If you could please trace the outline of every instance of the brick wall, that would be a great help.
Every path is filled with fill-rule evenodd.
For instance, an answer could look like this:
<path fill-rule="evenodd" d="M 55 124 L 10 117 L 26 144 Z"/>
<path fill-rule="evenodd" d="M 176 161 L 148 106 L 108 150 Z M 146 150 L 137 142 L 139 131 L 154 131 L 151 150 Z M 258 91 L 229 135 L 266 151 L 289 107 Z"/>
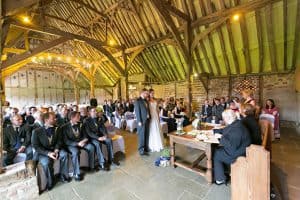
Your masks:
<path fill-rule="evenodd" d="M 218 97 L 227 96 L 230 92 L 232 97 L 236 96 L 241 98 L 240 94 L 234 90 L 242 80 L 247 79 L 251 80 L 253 84 L 257 86 L 257 89 L 254 93 L 254 97 L 258 103 L 263 106 L 267 98 L 272 98 L 280 109 L 280 115 L 282 120 L 293 121 L 299 121 L 297 109 L 299 106 L 297 102 L 297 95 L 295 91 L 295 78 L 293 73 L 289 74 L 266 75 L 262 77 L 262 85 L 261 87 L 262 91 L 260 91 L 259 82 L 259 76 L 251 76 L 251 78 L 243 76 L 231 78 L 231 91 L 229 91 L 230 84 L 229 82 L 229 78 L 215 78 L 209 80 L 208 93 L 208 99 L 211 101 L 214 97 Z M 171 83 L 163 85 L 152 85 L 152 89 L 156 90 L 156 95 L 158 98 L 175 97 L 175 93 L 177 98 L 186 98 L 187 92 L 186 82 L 182 82 L 178 83 Z M 199 80 L 194 80 L 192 83 L 192 92 L 193 110 L 198 109 L 199 107 L 207 97 L 204 88 Z M 263 102 L 258 102 L 261 98 Z M 260 98 L 260 94 L 262 95 Z"/>

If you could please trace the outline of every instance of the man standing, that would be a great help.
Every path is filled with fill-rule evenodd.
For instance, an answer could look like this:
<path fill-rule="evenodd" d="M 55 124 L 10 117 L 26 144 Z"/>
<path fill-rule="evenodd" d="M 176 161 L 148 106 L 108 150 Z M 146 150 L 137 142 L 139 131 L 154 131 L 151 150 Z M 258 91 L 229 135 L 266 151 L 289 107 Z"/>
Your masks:
<path fill-rule="evenodd" d="M 80 181 L 81 179 L 79 157 L 80 153 L 80 149 L 84 149 L 88 153 L 89 163 L 90 170 L 94 170 L 94 148 L 92 144 L 88 143 L 88 139 L 81 129 L 80 118 L 80 113 L 73 110 L 70 114 L 70 122 L 69 122 L 61 127 L 62 129 L 63 134 L 64 138 L 64 142 L 67 146 L 68 151 L 71 152 L 72 156 L 72 161 L 74 170 L 73 175 L 73 176 L 76 181 Z"/>
<path fill-rule="evenodd" d="M 44 126 L 40 128 L 34 129 L 32 137 L 32 144 L 35 149 L 37 153 L 37 157 L 39 162 L 42 166 L 45 174 L 47 178 L 47 188 L 48 190 L 52 189 L 53 185 L 53 161 L 59 159 L 60 161 L 60 177 L 62 182 L 68 182 L 71 180 L 68 174 L 68 156 L 65 150 L 61 149 L 61 145 L 62 141 L 59 141 L 59 134 L 56 127 L 54 126 L 56 122 L 56 118 L 55 113 L 51 112 L 44 114 Z"/>
<path fill-rule="evenodd" d="M 30 160 L 34 157 L 33 156 L 32 148 L 30 144 L 30 130 L 27 125 L 25 125 L 21 126 L 23 122 L 21 115 L 17 114 L 11 118 L 11 122 L 12 124 L 5 128 L 3 132 L 4 132 L 4 136 L 3 145 L 5 151 L 7 151 L 7 155 L 4 158 L 4 165 L 8 165 L 13 164 L 13 161 L 15 157 L 18 153 L 25 153 L 26 155 L 26 160 Z"/>
<path fill-rule="evenodd" d="M 135 102 L 134 109 L 135 107 L 135 112 L 138 124 L 137 130 L 138 134 L 138 150 L 140 155 L 148 155 L 149 149 L 148 145 L 149 141 L 149 124 L 150 116 L 149 107 L 148 103 L 147 98 L 149 94 L 147 89 L 143 89 L 140 96 Z"/>

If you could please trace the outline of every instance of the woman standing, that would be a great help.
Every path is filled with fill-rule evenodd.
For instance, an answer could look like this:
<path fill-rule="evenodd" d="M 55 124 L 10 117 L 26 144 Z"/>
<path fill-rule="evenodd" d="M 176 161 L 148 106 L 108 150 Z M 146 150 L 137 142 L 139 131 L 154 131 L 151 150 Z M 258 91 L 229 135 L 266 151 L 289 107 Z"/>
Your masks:
<path fill-rule="evenodd" d="M 274 122 L 274 130 L 275 138 L 278 139 L 280 138 L 279 121 L 279 109 L 276 107 L 273 99 L 268 99 L 266 102 L 265 108 L 263 108 L 262 113 L 265 114 L 269 114 L 273 115 L 275 119 Z"/>
<path fill-rule="evenodd" d="M 158 152 L 163 149 L 163 134 L 161 128 L 159 117 L 159 113 L 158 106 L 157 102 L 154 97 L 154 91 L 155 90 L 151 89 L 149 91 L 150 96 L 149 101 L 149 107 L 151 119 L 150 118 L 149 131 L 149 149 L 153 152 Z"/>

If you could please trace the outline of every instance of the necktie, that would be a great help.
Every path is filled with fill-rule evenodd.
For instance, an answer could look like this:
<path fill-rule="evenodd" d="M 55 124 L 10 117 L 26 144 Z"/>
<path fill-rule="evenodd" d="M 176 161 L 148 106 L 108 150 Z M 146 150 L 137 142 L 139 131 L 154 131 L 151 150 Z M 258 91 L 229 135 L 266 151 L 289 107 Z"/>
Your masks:
<path fill-rule="evenodd" d="M 19 135 L 19 127 L 15 127 L 17 128 L 15 130 L 17 134 L 16 137 L 16 143 L 14 147 L 15 150 L 17 150 L 21 147 L 21 143 Z"/>

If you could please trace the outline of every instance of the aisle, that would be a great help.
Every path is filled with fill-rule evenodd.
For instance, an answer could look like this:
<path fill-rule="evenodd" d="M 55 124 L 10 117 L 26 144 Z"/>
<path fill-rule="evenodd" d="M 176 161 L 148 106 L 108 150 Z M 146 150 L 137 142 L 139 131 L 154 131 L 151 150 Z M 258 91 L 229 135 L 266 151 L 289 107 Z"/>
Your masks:
<path fill-rule="evenodd" d="M 160 154 L 156 153 L 152 153 L 150 157 L 140 157 L 136 150 L 137 135 L 135 134 L 123 132 L 126 146 L 126 159 L 121 162 L 121 166 L 111 170 L 110 172 L 104 172 L 89 174 L 87 174 L 82 182 L 77 182 L 73 181 L 68 184 L 57 184 L 52 191 L 43 193 L 39 199 L 56 199 L 54 200 L 72 199 L 76 200 L 78 199 L 95 200 L 104 199 L 111 200 L 116 199 L 120 200 L 135 199 L 148 200 L 159 199 L 169 200 L 179 199 L 185 200 L 192 199 L 205 199 L 210 200 L 221 199 L 223 200 L 230 199 L 230 186 L 223 186 L 209 185 L 203 177 L 196 176 L 195 174 L 180 168 L 175 169 L 171 167 L 164 168 L 154 166 L 154 160 Z M 191 149 L 182 150 L 182 153 L 186 153 L 193 154 Z"/>

